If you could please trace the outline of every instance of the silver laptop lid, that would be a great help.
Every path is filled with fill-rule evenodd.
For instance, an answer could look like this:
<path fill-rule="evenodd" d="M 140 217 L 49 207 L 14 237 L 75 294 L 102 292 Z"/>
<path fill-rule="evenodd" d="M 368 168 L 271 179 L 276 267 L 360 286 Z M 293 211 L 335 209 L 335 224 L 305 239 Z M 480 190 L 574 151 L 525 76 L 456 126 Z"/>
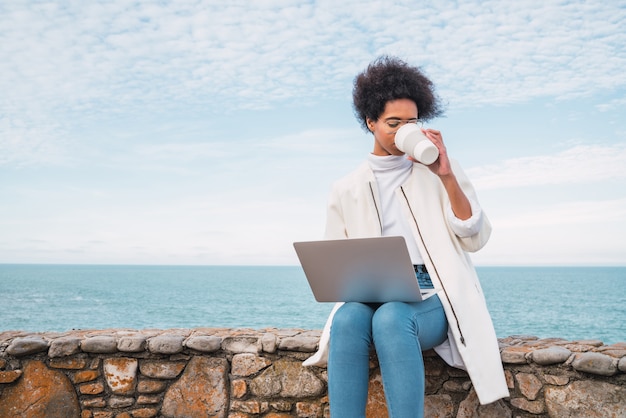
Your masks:
<path fill-rule="evenodd" d="M 399 236 L 383 237 L 297 242 L 293 244 L 306 277 L 316 300 L 320 302 L 387 302 L 392 301 L 415 302 L 420 301 L 434 293 L 432 289 L 428 291 L 420 290 L 404 238 Z"/>

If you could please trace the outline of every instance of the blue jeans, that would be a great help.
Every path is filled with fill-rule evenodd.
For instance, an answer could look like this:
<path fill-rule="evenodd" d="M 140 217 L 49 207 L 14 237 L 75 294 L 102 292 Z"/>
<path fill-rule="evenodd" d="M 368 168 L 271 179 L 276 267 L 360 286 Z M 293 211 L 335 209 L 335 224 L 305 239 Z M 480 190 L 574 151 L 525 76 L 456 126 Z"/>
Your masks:
<path fill-rule="evenodd" d="M 444 342 L 447 337 L 447 321 L 439 298 L 435 295 L 421 302 L 415 303 L 391 302 L 382 304 L 346 303 L 336 312 L 332 323 L 328 364 L 328 387 L 331 417 L 340 418 L 365 417 L 369 378 L 369 361 L 370 347 L 374 345 L 377 353 L 389 415 L 391 418 L 410 417 L 424 417 L 425 376 L 422 350 L 430 349 Z"/>

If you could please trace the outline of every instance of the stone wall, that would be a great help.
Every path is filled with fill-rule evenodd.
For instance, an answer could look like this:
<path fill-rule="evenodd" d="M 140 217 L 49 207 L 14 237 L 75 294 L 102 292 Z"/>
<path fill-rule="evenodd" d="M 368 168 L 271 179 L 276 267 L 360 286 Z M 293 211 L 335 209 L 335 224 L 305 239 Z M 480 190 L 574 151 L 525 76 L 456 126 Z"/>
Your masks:
<path fill-rule="evenodd" d="M 238 329 L 121 330 L 117 329 L 36 334 L 10 331 L 0 333 L 0 417 L 94 418 L 201 417 L 221 417 L 236 418 L 329 417 L 325 368 L 303 368 L 300 363 L 315 350 L 320 335 L 319 331 L 280 329 L 253 330 Z M 626 417 L 626 342 L 606 346 L 600 341 L 569 341 L 519 336 L 499 340 L 511 397 L 486 406 L 480 406 L 467 374 L 461 370 L 450 368 L 432 351 L 425 353 L 427 380 L 426 417 Z M 372 353 L 370 387 L 367 416 L 379 418 L 387 416 L 381 379 L 376 359 Z"/>

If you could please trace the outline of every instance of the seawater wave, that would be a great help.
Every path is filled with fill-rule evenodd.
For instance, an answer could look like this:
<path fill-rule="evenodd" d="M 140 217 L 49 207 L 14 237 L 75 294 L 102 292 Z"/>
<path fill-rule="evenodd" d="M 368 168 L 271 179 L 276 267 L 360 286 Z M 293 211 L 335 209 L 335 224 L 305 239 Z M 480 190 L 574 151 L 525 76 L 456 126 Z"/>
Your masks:
<path fill-rule="evenodd" d="M 0 331 L 19 330 L 35 332 L 117 328 L 142 329 L 194 328 L 199 327 L 261 328 L 267 327 L 321 329 L 333 304 L 315 302 L 301 268 L 296 266 L 194 266 L 18 265 L 0 264 Z M 598 339 L 608 344 L 626 340 L 623 326 L 626 315 L 626 267 L 477 267 L 478 272 L 498 337 L 529 335 L 540 337 L 561 337 L 569 340 L 584 339 Z"/>

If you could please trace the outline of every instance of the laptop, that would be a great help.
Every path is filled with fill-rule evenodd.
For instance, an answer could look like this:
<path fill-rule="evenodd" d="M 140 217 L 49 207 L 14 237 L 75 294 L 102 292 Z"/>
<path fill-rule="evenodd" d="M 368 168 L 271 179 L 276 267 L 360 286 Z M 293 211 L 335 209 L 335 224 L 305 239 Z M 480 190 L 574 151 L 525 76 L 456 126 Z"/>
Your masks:
<path fill-rule="evenodd" d="M 400 236 L 296 242 L 293 245 L 315 298 L 319 302 L 349 302 L 382 303 L 391 301 L 414 302 L 421 301 L 435 294 L 437 289 L 421 289 L 404 238 Z"/>

